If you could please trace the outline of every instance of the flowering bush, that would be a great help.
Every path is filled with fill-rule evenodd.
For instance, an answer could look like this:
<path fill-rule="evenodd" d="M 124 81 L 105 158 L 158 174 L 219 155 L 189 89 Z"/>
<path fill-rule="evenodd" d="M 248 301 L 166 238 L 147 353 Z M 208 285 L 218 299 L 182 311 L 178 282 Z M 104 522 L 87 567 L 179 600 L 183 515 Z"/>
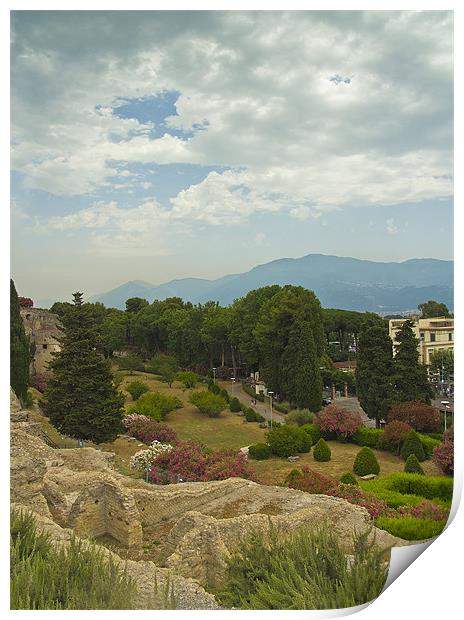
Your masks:
<path fill-rule="evenodd" d="M 32 387 L 36 389 L 40 392 L 43 393 L 45 390 L 48 384 L 48 380 L 45 376 L 45 375 L 38 373 L 36 373 L 36 374 L 32 376 L 30 382 Z"/>
<path fill-rule="evenodd" d="M 149 444 L 156 440 L 160 442 L 165 442 L 173 444 L 177 443 L 177 436 L 174 430 L 166 424 L 157 421 L 143 415 L 131 414 L 123 419 L 123 423 L 127 428 L 128 434 L 136 438 L 144 443 Z"/>
<path fill-rule="evenodd" d="M 32 299 L 30 298 L 23 297 L 19 296 L 18 299 L 20 307 L 28 308 L 32 308 L 34 304 Z"/>
<path fill-rule="evenodd" d="M 359 414 L 348 411 L 336 405 L 330 405 L 324 408 L 322 412 L 318 416 L 318 423 L 322 433 L 335 433 L 338 439 L 345 440 L 357 431 L 360 426 L 362 426 L 362 420 Z"/>
<path fill-rule="evenodd" d="M 395 419 L 388 423 L 379 438 L 379 448 L 390 451 L 395 453 L 399 453 L 402 443 L 408 434 L 413 428 L 408 423 Z"/>
<path fill-rule="evenodd" d="M 424 499 L 415 506 L 405 506 L 397 508 L 399 515 L 407 517 L 412 517 L 426 519 L 439 521 L 448 519 L 449 512 L 442 507 L 428 500 Z"/>
<path fill-rule="evenodd" d="M 125 428 L 128 428 L 134 425 L 139 424 L 143 424 L 152 422 L 152 419 L 147 416 L 135 413 L 127 415 L 123 418 L 122 423 Z"/>
<path fill-rule="evenodd" d="M 337 487 L 338 481 L 331 476 L 326 475 L 310 469 L 308 466 L 303 466 L 301 472 L 298 470 L 292 470 L 286 479 L 286 482 L 290 488 L 292 488 L 308 492 L 314 494 L 329 494 L 330 491 Z"/>
<path fill-rule="evenodd" d="M 139 451 L 132 456 L 130 460 L 130 466 L 132 469 L 143 470 L 151 466 L 154 460 L 159 456 L 167 453 L 173 449 L 173 446 L 169 444 L 165 444 L 158 441 L 153 441 L 151 445 L 148 449 Z"/>
<path fill-rule="evenodd" d="M 387 506 L 386 502 L 377 498 L 374 494 L 364 491 L 360 488 L 351 484 L 341 484 L 334 489 L 328 490 L 327 495 L 342 498 L 355 505 L 363 507 L 368 511 L 371 517 L 375 519 L 381 515 L 387 515 L 394 514 L 394 511 Z"/>
<path fill-rule="evenodd" d="M 432 458 L 434 463 L 447 475 L 453 475 L 454 471 L 454 440 L 451 431 L 444 432 L 443 442 L 434 449 Z"/>
<path fill-rule="evenodd" d="M 420 401 L 407 401 L 392 406 L 388 413 L 388 421 L 398 420 L 408 424 L 417 431 L 424 432 L 437 432 L 440 428 L 440 416 L 438 410 L 432 406 Z"/>
<path fill-rule="evenodd" d="M 148 475 L 150 481 L 156 484 L 165 484 L 176 480 L 187 481 L 198 481 L 217 480 L 232 477 L 253 478 L 253 473 L 247 463 L 245 455 L 231 451 L 221 451 L 213 452 L 209 451 L 203 446 L 193 441 L 183 441 L 169 451 L 159 454 L 151 465 L 151 470 Z"/>

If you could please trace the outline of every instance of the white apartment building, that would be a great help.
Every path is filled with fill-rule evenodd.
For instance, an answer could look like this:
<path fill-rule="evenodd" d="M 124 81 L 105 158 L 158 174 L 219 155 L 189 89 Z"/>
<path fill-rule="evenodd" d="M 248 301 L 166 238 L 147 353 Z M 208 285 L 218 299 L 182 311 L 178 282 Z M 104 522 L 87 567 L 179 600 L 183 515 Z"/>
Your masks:
<path fill-rule="evenodd" d="M 430 365 L 432 356 L 436 351 L 447 350 L 454 350 L 454 318 L 435 317 L 433 318 L 413 318 L 409 319 L 414 323 L 414 332 L 419 341 L 419 360 L 421 364 Z M 393 351 L 395 355 L 397 345 L 396 334 L 406 319 L 391 319 L 389 322 L 389 334 L 393 344 Z"/>

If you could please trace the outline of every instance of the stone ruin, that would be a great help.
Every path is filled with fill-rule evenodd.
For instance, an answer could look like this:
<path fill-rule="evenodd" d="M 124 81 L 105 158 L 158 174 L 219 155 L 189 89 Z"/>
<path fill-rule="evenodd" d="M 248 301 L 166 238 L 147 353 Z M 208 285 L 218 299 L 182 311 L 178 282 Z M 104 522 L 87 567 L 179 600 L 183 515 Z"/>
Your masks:
<path fill-rule="evenodd" d="M 33 347 L 33 355 L 31 361 L 30 371 L 31 375 L 42 375 L 45 377 L 50 377 L 50 371 L 47 364 L 52 360 L 52 353 L 60 350 L 60 346 L 58 340 L 61 334 L 59 317 L 55 314 L 47 310 L 30 307 L 21 307 L 20 312 L 23 322 L 26 334 L 28 336 Z"/>
<path fill-rule="evenodd" d="M 146 604 L 154 582 L 163 583 L 168 579 L 173 586 L 179 609 L 218 609 L 215 598 L 206 590 L 218 586 L 226 570 L 226 560 L 254 527 L 266 532 L 271 526 L 285 533 L 303 526 L 314 527 L 324 520 L 328 521 L 349 554 L 352 533 L 370 528 L 370 519 L 366 509 L 355 506 L 342 499 L 320 495 L 314 495 L 283 487 L 265 486 L 239 478 L 216 481 L 157 486 L 119 474 L 114 467 L 114 454 L 90 448 L 54 449 L 46 444 L 38 428 L 37 412 L 22 410 L 14 394 L 11 401 L 11 501 L 34 512 L 40 529 L 49 531 L 60 544 L 68 544 L 72 533 L 84 538 L 106 537 L 114 542 L 113 551 L 104 550 L 122 563 L 127 562 L 127 568 L 137 581 L 141 604 Z M 380 548 L 407 543 L 373 527 L 372 534 Z"/>

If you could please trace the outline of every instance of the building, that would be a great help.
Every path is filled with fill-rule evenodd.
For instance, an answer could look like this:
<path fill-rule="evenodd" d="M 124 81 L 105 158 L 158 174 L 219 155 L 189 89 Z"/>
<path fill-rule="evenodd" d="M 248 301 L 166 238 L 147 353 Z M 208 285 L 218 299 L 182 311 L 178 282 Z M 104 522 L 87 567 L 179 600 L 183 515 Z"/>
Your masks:
<path fill-rule="evenodd" d="M 57 315 L 47 310 L 28 307 L 22 307 L 20 311 L 26 334 L 29 338 L 32 346 L 31 366 L 30 370 L 31 376 L 36 375 L 50 376 L 51 372 L 48 367 L 48 363 L 52 360 L 52 353 L 60 350 L 60 346 L 57 340 L 62 334 L 60 327 L 60 322 Z"/>
<path fill-rule="evenodd" d="M 454 351 L 454 318 L 435 317 L 433 318 L 422 318 L 408 319 L 413 321 L 415 334 L 419 341 L 419 360 L 421 364 L 430 365 L 433 354 L 438 351 L 449 350 Z M 398 345 L 396 338 L 396 334 L 407 319 L 391 319 L 389 322 L 389 334 L 393 344 L 393 354 Z"/>

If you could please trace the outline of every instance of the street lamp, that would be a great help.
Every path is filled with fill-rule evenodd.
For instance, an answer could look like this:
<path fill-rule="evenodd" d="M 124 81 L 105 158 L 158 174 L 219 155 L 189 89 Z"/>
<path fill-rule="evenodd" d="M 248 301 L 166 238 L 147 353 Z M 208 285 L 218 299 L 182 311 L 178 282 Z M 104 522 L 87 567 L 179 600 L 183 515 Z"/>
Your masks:
<path fill-rule="evenodd" d="M 449 408 L 449 401 L 444 401 L 441 401 L 441 405 L 443 405 L 445 409 L 444 414 L 444 429 L 446 433 L 447 427 L 447 411 Z"/>
<path fill-rule="evenodd" d="M 270 398 L 270 426 L 272 430 L 273 424 L 273 412 L 272 401 L 272 397 L 274 393 L 273 391 L 269 391 L 268 394 Z"/>
<path fill-rule="evenodd" d="M 234 395 L 234 387 L 236 378 L 235 377 L 231 377 L 232 385 L 232 398 Z"/>
<path fill-rule="evenodd" d="M 214 367 L 212 368 L 213 374 L 213 381 L 215 385 L 216 382 L 216 369 L 217 371 L 216 367 Z"/>

